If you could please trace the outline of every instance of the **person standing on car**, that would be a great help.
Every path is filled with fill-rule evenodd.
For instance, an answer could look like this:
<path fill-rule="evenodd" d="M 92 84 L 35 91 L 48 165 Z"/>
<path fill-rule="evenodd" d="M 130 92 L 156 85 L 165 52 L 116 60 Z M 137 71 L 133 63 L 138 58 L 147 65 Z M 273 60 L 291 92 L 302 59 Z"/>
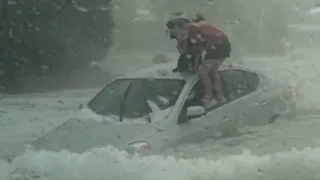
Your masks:
<path fill-rule="evenodd" d="M 203 98 L 203 102 L 205 106 L 210 105 L 214 99 L 213 98 L 213 90 L 215 91 L 216 99 L 219 103 L 224 103 L 227 99 L 222 95 L 221 82 L 218 72 L 218 70 L 224 59 L 230 56 L 231 50 L 231 45 L 228 36 L 220 29 L 215 25 L 206 21 L 203 16 L 198 16 L 194 22 L 190 22 L 182 21 L 178 19 L 173 19 L 169 21 L 172 25 L 170 30 L 170 36 L 172 35 L 178 38 L 178 42 L 185 42 L 179 45 L 180 51 L 184 52 L 186 51 L 190 51 L 190 44 L 192 45 L 191 48 L 193 53 L 196 53 L 199 58 L 203 53 L 204 55 L 203 60 L 201 61 L 197 70 L 200 77 L 204 84 L 205 95 Z M 212 84 L 211 77 L 213 81 Z"/>

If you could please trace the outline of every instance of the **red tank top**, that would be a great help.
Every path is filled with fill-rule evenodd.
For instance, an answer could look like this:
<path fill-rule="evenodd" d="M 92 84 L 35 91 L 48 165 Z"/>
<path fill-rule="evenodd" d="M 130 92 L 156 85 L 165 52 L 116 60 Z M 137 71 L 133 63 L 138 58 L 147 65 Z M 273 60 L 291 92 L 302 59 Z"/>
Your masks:
<path fill-rule="evenodd" d="M 187 52 L 191 47 L 194 48 L 199 48 L 204 49 L 211 48 L 212 45 L 220 44 L 227 40 L 228 38 L 227 34 L 226 34 L 220 29 L 215 25 L 207 22 L 202 22 L 198 23 L 193 23 L 188 26 L 188 37 L 186 40 L 180 41 L 177 42 L 177 49 L 178 49 L 180 53 L 185 52 Z"/>
<path fill-rule="evenodd" d="M 189 36 L 190 40 L 195 42 L 197 44 L 202 44 L 206 46 L 209 45 L 214 45 L 223 43 L 224 41 L 228 39 L 228 37 L 226 33 L 225 33 L 215 25 L 207 22 L 202 22 L 198 23 L 190 24 L 189 29 Z"/>

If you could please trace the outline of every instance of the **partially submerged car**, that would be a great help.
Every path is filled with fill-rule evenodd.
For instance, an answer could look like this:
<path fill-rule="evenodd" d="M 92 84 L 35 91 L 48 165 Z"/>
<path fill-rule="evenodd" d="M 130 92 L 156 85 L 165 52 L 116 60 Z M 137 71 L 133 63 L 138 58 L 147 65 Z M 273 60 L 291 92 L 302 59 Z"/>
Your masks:
<path fill-rule="evenodd" d="M 44 136 L 36 140 L 33 144 L 36 148 L 54 151 L 67 150 L 74 152 L 83 152 L 92 148 L 103 147 L 109 145 L 132 152 L 137 152 L 144 155 L 158 153 L 167 148 L 172 148 L 182 143 L 197 142 L 210 138 L 228 136 L 236 134 L 239 129 L 251 126 L 262 126 L 272 123 L 287 107 L 290 98 L 285 98 L 290 96 L 285 86 L 252 69 L 230 64 L 223 64 L 219 71 L 222 78 L 223 92 L 228 101 L 222 105 L 216 105 L 206 109 L 202 106 L 201 101 L 203 95 L 203 85 L 196 74 L 173 72 L 174 63 L 165 63 L 137 71 L 116 79 L 107 85 L 82 109 L 77 118 L 70 119 Z"/>

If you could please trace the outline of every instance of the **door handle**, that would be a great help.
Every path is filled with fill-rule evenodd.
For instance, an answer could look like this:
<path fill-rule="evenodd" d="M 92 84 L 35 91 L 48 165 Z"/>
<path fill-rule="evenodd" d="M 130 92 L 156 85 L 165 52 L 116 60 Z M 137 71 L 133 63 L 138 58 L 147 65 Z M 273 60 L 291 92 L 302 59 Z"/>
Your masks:
<path fill-rule="evenodd" d="M 222 121 L 222 122 L 226 122 L 230 120 L 230 118 L 226 116 L 225 116 Z"/>
<path fill-rule="evenodd" d="M 269 103 L 269 101 L 265 100 L 263 100 L 259 102 L 258 101 L 257 106 L 261 106 L 265 105 Z"/>

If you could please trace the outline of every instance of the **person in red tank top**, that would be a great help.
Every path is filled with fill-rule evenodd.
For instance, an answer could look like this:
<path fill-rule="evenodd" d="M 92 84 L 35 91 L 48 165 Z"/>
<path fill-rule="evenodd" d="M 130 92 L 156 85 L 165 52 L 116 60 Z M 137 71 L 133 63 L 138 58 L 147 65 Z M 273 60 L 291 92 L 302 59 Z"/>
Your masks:
<path fill-rule="evenodd" d="M 211 105 L 215 92 L 215 98 L 219 103 L 223 103 L 227 100 L 223 95 L 221 89 L 221 81 L 218 72 L 218 70 L 224 59 L 230 56 L 231 50 L 231 45 L 227 35 L 220 29 L 215 25 L 206 21 L 203 16 L 198 15 L 197 19 L 192 22 L 179 22 L 177 19 L 173 25 L 174 25 L 171 29 L 170 35 L 173 35 L 177 37 L 179 44 L 179 48 L 180 52 L 191 52 L 198 57 L 201 57 L 204 53 L 203 59 L 196 68 L 199 75 L 204 84 L 205 95 L 203 98 L 203 103 L 207 106 Z"/>

